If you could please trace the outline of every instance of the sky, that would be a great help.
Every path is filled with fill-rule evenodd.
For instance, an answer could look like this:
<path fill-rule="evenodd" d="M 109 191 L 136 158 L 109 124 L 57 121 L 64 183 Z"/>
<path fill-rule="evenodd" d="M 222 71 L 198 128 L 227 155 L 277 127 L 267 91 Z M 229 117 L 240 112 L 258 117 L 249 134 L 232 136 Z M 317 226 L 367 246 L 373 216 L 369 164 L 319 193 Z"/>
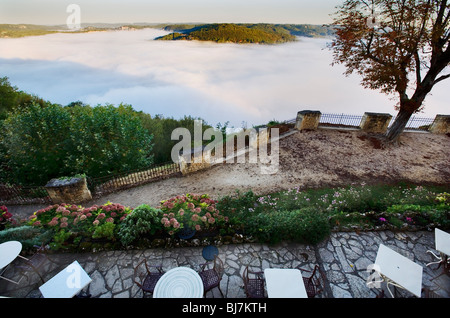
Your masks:
<path fill-rule="evenodd" d="M 69 4 L 77 4 L 81 10 L 81 23 L 166 23 L 193 22 L 218 23 L 222 22 L 239 23 L 287 23 L 310 24 L 325 24 L 331 22 L 330 14 L 334 12 L 336 5 L 340 4 L 342 0 L 94 0 L 0 0 L 0 23 L 15 24 L 24 23 L 33 24 L 56 25 L 65 24 L 68 15 L 66 11 Z"/>
<path fill-rule="evenodd" d="M 186 115 L 203 118 L 210 125 L 229 123 L 236 128 L 264 124 L 272 120 L 284 121 L 294 119 L 300 110 L 318 110 L 324 113 L 342 113 L 361 116 L 366 112 L 378 112 L 396 114 L 394 107 L 396 101 L 377 91 L 364 89 L 360 84 L 360 77 L 356 75 L 345 77 L 343 65 L 332 66 L 332 52 L 325 48 L 330 39 L 315 39 L 301 38 L 296 42 L 274 45 L 256 45 L 222 44 L 194 41 L 154 41 L 153 38 L 169 33 L 155 28 L 136 31 L 116 31 L 81 34 L 60 34 L 14 39 L 0 39 L 0 64 L 1 76 L 7 76 L 12 84 L 25 91 L 62 105 L 78 100 L 93 106 L 100 104 L 131 104 L 134 109 L 153 115 L 160 114 L 178 119 Z M 425 112 L 417 116 L 431 118 L 438 114 L 447 114 L 449 81 L 443 81 L 434 87 L 431 96 L 427 97 Z"/>

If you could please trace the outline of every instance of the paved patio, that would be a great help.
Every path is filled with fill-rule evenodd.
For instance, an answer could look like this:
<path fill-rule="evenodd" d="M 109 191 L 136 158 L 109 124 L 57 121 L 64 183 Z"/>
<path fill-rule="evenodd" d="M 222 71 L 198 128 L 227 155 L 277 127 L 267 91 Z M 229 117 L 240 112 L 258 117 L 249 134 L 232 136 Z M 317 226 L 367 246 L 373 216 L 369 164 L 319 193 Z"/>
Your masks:
<path fill-rule="evenodd" d="M 277 245 L 255 244 L 218 245 L 220 258 L 225 262 L 225 272 L 221 284 L 221 288 L 227 298 L 245 298 L 241 275 L 246 265 L 251 265 L 254 270 L 262 270 L 266 268 L 293 268 L 300 264 L 303 269 L 311 270 L 318 263 L 326 275 L 325 292 L 319 297 L 328 298 L 375 298 L 381 289 L 366 287 L 370 274 L 367 270 L 367 266 L 374 263 L 379 245 L 383 244 L 395 250 L 423 267 L 423 286 L 433 291 L 441 297 L 450 298 L 450 277 L 442 274 L 442 268 L 436 270 L 436 265 L 427 268 L 426 264 L 435 259 L 426 250 L 434 250 L 434 232 L 398 232 L 383 231 L 379 232 L 342 232 L 334 233 L 325 241 L 315 246 L 303 244 L 286 243 Z M 50 254 L 51 261 L 47 264 L 45 280 L 50 278 L 76 259 L 93 280 L 85 289 L 92 297 L 105 298 L 139 298 L 144 296 L 133 280 L 133 268 L 145 257 L 151 264 L 161 264 L 166 271 L 174 267 L 186 266 L 199 271 L 199 265 L 205 262 L 202 256 L 203 247 L 187 248 L 157 249 L 118 251 L 78 254 Z M 42 297 L 38 289 L 41 283 L 37 275 L 33 274 L 28 282 L 24 277 L 18 286 L 0 279 L 0 296 L 24 298 Z M 207 293 L 206 298 L 221 297 L 219 290 L 215 289 Z M 9 277 L 18 277 L 11 266 L 4 274 Z M 411 293 L 400 291 L 398 297 L 414 297 Z"/>

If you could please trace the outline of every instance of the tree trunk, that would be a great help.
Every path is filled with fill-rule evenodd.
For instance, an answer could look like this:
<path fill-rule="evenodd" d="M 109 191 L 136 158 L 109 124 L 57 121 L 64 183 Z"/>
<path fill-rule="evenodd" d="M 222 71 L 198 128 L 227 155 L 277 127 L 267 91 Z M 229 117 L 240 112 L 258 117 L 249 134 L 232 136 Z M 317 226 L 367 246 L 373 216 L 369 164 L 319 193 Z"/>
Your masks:
<path fill-rule="evenodd" d="M 386 137 L 389 142 L 395 142 L 398 138 L 405 128 L 409 120 L 413 113 L 413 112 L 406 110 L 401 108 L 395 119 L 394 123 L 392 125 L 388 130 L 386 134 Z"/>

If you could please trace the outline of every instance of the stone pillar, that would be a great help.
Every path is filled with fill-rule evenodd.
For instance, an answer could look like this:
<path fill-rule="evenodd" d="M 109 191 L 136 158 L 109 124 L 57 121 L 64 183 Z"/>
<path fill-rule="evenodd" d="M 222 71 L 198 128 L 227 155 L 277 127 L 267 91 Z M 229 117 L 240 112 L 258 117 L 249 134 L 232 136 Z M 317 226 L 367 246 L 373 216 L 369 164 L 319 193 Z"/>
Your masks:
<path fill-rule="evenodd" d="M 86 178 L 71 178 L 62 180 L 60 179 L 53 179 L 48 182 L 46 186 L 47 191 L 54 204 L 58 204 L 62 203 L 73 204 L 84 202 L 92 199 L 91 193 L 87 186 Z"/>
<path fill-rule="evenodd" d="M 433 123 L 430 128 L 430 132 L 437 134 L 445 134 L 450 133 L 450 115 L 436 115 L 435 119 Z"/>
<path fill-rule="evenodd" d="M 321 113 L 322 112 L 318 111 L 305 110 L 303 111 L 298 111 L 295 127 L 298 130 L 316 130 L 319 124 Z"/>
<path fill-rule="evenodd" d="M 392 118 L 392 115 L 385 113 L 373 113 L 365 112 L 360 124 L 360 127 L 363 131 L 373 133 L 380 133 L 382 134 L 386 133 L 387 129 Z"/>

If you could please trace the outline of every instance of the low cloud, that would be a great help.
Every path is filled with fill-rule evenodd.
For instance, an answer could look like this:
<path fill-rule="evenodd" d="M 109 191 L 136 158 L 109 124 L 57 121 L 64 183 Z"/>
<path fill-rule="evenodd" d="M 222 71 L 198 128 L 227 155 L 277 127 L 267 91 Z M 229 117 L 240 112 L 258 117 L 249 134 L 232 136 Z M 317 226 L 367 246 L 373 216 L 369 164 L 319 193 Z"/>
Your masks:
<path fill-rule="evenodd" d="M 167 33 L 160 30 L 149 29 L 137 31 L 118 31 L 83 34 L 58 34 L 18 39 L 0 39 L 0 62 L 1 76 L 8 76 L 13 85 L 48 100 L 65 105 L 77 99 L 91 105 L 111 103 L 117 105 L 123 102 L 152 115 L 158 114 L 178 118 L 188 115 L 201 117 L 212 125 L 228 121 L 238 127 L 244 120 L 249 125 L 265 123 L 272 119 L 285 120 L 294 118 L 299 110 L 310 109 L 330 113 L 362 114 L 366 111 L 396 113 L 394 109 L 395 101 L 378 92 L 362 89 L 357 76 L 344 77 L 342 66 L 331 67 L 332 55 L 325 47 L 327 40 L 301 38 L 298 42 L 272 46 L 260 45 L 243 45 L 177 41 L 178 42 L 152 41 L 156 37 Z M 427 107 L 422 117 L 432 117 L 447 110 L 445 90 L 449 90 L 447 82 L 436 87 L 426 102 Z"/>

